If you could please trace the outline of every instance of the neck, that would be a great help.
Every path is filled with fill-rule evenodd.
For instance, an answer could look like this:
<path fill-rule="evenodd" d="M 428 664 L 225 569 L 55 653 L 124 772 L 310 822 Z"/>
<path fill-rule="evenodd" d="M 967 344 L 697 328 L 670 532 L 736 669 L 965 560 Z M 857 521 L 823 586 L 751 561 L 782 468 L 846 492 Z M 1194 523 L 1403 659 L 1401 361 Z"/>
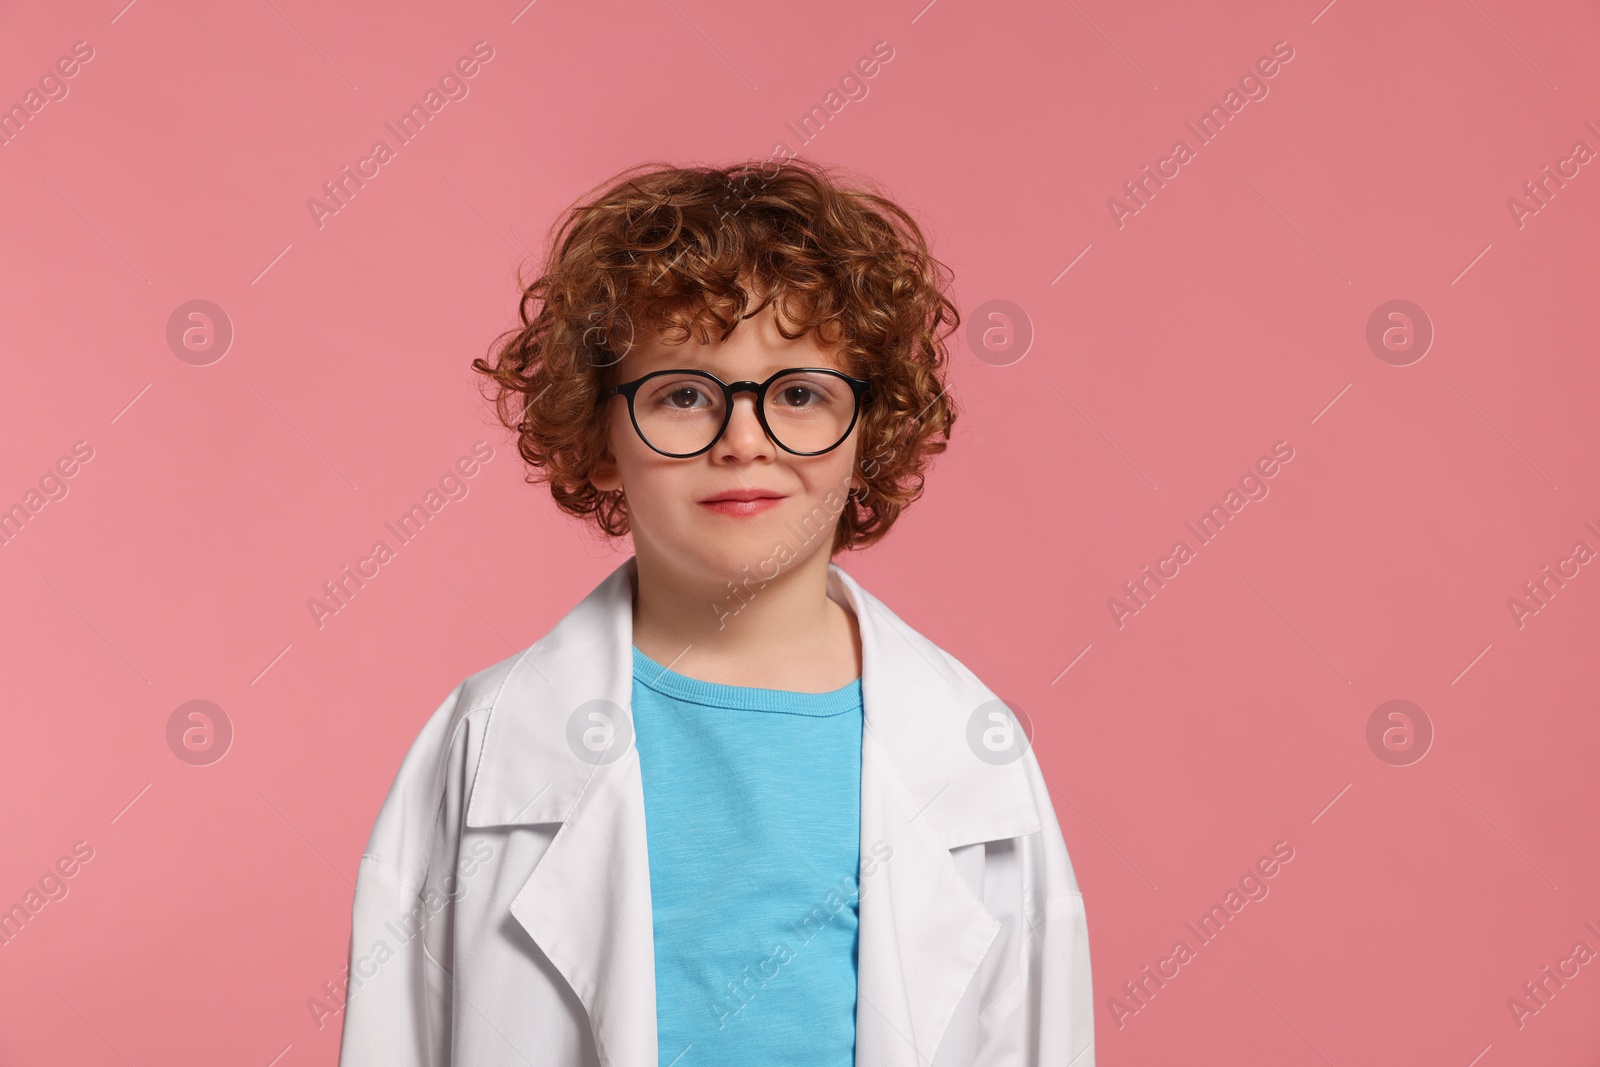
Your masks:
<path fill-rule="evenodd" d="M 859 674 L 859 649 L 852 613 L 827 596 L 829 556 L 819 552 L 782 568 L 771 579 L 742 568 L 736 577 L 685 575 L 642 547 L 636 554 L 637 571 L 633 584 L 633 643 L 648 657 L 692 677 L 777 688 L 832 688 Z"/>

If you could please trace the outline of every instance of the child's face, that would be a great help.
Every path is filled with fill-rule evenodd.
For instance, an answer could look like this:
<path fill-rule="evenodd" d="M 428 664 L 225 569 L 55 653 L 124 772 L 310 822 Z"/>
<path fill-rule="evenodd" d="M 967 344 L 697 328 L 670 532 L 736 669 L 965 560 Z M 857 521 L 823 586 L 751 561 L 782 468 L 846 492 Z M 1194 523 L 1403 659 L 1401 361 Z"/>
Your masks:
<path fill-rule="evenodd" d="M 625 397 L 608 398 L 608 442 L 616 462 L 603 465 L 590 480 L 601 490 L 623 489 L 637 552 L 671 567 L 680 574 L 720 581 L 738 577 L 745 566 L 766 577 L 817 556 L 830 559 L 836 526 L 850 488 L 866 484 L 854 472 L 861 418 L 839 446 L 819 456 L 798 456 L 779 447 L 766 433 L 756 415 L 754 392 L 739 392 L 726 430 L 710 449 L 692 458 L 673 458 L 655 451 L 640 438 L 629 417 Z M 741 323 L 724 343 L 663 344 L 659 339 L 637 345 L 619 364 L 617 382 L 630 382 L 658 369 L 700 369 L 730 383 L 744 379 L 761 383 L 777 371 L 792 367 L 821 367 L 850 372 L 836 356 L 818 343 L 814 330 L 791 342 L 779 333 L 772 304 Z M 750 515 L 707 507 L 702 501 L 734 490 L 766 490 L 782 498 Z M 642 412 L 649 384 L 636 396 Z"/>

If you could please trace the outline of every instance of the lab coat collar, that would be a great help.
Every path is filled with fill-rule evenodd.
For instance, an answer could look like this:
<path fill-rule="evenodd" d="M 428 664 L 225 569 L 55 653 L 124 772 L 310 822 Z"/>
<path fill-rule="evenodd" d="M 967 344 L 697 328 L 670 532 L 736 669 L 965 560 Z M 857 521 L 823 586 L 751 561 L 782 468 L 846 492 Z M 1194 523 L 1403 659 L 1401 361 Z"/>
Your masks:
<path fill-rule="evenodd" d="M 467 827 L 562 823 L 511 906 L 512 913 L 573 989 L 588 1011 L 601 1062 L 609 1067 L 653 1067 L 657 1062 L 653 936 L 642 784 L 628 716 L 632 694 L 632 586 L 638 563 L 631 556 L 563 617 L 543 639 L 507 662 L 495 692 L 466 817 Z M 862 643 L 863 740 L 861 794 L 861 856 L 891 854 L 861 881 L 857 1046 L 858 1067 L 916 1067 L 932 1062 L 939 1039 L 1000 926 L 959 872 L 948 850 L 967 844 L 1019 836 L 1040 830 L 1040 817 L 1021 761 L 997 765 L 979 758 L 969 745 L 969 720 L 995 696 L 972 673 L 908 625 L 830 561 L 826 594 L 856 614 Z M 627 751 L 598 763 L 574 745 L 599 712 L 628 732 Z"/>

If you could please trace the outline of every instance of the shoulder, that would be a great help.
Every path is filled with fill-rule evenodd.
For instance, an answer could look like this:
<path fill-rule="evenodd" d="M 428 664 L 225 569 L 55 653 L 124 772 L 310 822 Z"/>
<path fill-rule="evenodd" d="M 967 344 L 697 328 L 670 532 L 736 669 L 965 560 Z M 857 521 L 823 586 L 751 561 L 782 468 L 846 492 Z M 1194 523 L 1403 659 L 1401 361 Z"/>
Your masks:
<path fill-rule="evenodd" d="M 466 729 L 473 720 L 482 719 L 495 707 L 514 671 L 543 643 L 542 639 L 533 645 L 462 678 L 429 717 L 412 746 L 408 761 L 415 757 L 421 760 L 450 757 L 453 753 L 464 754 L 472 749 L 473 741 Z"/>
<path fill-rule="evenodd" d="M 525 650 L 479 670 L 459 681 L 430 713 L 403 758 L 377 816 L 362 859 L 375 860 L 405 875 L 423 870 L 434 845 L 458 826 L 474 772 L 480 759 L 489 716 L 504 685 Z"/>
<path fill-rule="evenodd" d="M 517 660 L 527 653 L 521 652 L 473 673 L 460 681 L 430 714 L 412 743 L 400 769 L 400 780 L 421 776 L 429 769 L 438 769 L 452 761 L 458 761 L 469 754 L 472 739 L 468 730 L 471 721 L 487 715 Z"/>
<path fill-rule="evenodd" d="M 994 694 L 965 663 L 917 629 L 854 578 L 835 566 L 843 585 L 852 595 L 858 633 L 867 628 L 887 639 L 882 642 L 882 650 L 895 659 L 920 660 L 942 678 L 945 684 L 971 694 L 993 698 Z"/>
<path fill-rule="evenodd" d="M 1034 727 L 1018 720 L 1016 706 L 1004 700 L 963 661 L 909 624 L 885 603 L 852 581 L 857 604 L 867 615 L 881 645 L 896 662 L 910 665 L 911 675 L 932 683 L 927 695 L 936 690 L 950 709 L 944 730 L 963 736 L 948 738 L 951 759 L 977 777 L 979 785 L 971 794 L 970 811 L 994 802 L 1007 788 L 1020 794 L 1014 803 L 1037 812 L 1029 833 L 1019 835 L 1027 875 L 1035 886 L 1051 896 L 1077 895 L 1079 887 L 1058 821 L 1055 800 L 1070 804 L 1065 794 L 1047 781 L 1033 747 Z M 944 781 L 957 777 L 946 769 Z"/>

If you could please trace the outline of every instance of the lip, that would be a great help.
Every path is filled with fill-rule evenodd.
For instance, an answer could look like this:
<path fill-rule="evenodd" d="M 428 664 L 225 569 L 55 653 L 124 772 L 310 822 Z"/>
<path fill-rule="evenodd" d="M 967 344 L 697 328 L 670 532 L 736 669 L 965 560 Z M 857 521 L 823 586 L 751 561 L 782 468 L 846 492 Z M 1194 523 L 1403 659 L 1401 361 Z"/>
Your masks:
<path fill-rule="evenodd" d="M 777 505 L 784 497 L 759 491 L 739 491 L 725 494 L 713 499 L 699 501 L 700 506 L 717 513 L 732 516 L 752 516 L 769 510 Z"/>
<path fill-rule="evenodd" d="M 781 499 L 783 495 L 772 491 L 763 489 L 745 489 L 730 490 L 699 501 L 704 504 L 728 501 L 749 501 L 759 499 Z"/>

